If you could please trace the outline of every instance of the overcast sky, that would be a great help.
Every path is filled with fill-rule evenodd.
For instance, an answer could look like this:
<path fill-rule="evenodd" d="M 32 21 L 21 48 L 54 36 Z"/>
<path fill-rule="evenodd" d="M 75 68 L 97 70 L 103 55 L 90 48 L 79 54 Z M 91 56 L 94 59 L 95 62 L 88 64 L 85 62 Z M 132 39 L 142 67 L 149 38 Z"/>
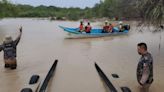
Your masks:
<path fill-rule="evenodd" d="M 48 6 L 51 5 L 61 7 L 78 7 L 82 8 L 89 7 L 93 7 L 95 4 L 100 2 L 100 0 L 9 0 L 13 3 L 18 4 L 27 4 L 35 6 L 44 5 Z"/>

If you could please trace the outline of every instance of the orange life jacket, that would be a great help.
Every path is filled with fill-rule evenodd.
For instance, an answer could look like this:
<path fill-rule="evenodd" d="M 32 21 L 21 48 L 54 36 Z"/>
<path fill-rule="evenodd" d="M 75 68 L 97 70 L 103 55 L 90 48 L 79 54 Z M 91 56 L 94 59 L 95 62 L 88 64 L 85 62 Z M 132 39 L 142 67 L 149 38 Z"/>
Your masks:
<path fill-rule="evenodd" d="M 113 29 L 113 26 L 111 24 L 108 29 L 111 30 Z"/>
<path fill-rule="evenodd" d="M 83 25 L 80 25 L 79 29 L 82 30 L 83 30 Z"/>
<path fill-rule="evenodd" d="M 91 26 L 87 26 L 85 32 L 90 32 L 92 28 Z"/>
<path fill-rule="evenodd" d="M 108 30 L 109 28 L 109 26 L 105 26 L 104 25 L 103 30 Z"/>

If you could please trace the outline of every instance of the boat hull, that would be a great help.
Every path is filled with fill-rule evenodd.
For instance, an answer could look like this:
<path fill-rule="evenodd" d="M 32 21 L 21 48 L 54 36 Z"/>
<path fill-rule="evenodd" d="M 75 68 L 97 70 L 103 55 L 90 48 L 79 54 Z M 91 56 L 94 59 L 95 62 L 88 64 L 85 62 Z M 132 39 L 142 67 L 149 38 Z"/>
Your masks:
<path fill-rule="evenodd" d="M 123 32 L 119 32 L 119 29 L 115 27 L 114 28 L 113 30 L 115 31 L 111 33 L 102 33 L 102 29 L 93 29 L 92 28 L 91 33 L 79 32 L 79 29 L 77 28 L 71 28 L 60 26 L 58 27 L 62 28 L 64 31 L 68 32 L 68 37 L 66 38 L 84 38 L 88 37 L 86 38 L 91 37 L 101 37 L 110 36 L 121 35 L 126 34 L 130 31 L 128 30 L 124 30 Z"/>

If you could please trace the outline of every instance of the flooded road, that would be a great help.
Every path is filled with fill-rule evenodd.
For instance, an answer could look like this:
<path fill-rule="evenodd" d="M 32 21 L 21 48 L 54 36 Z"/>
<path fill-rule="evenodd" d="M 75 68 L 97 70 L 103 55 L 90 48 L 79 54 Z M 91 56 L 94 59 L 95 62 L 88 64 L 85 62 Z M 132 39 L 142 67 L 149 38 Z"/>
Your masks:
<path fill-rule="evenodd" d="M 18 29 L 20 25 L 23 26 L 23 31 L 22 38 L 18 46 L 18 56 L 17 58 L 18 66 L 16 70 L 4 69 L 3 54 L 1 51 L 0 56 L 0 92 L 19 92 L 22 88 L 26 87 L 29 81 L 30 77 L 34 74 L 40 74 L 42 81 L 46 75 L 54 60 L 57 59 L 59 60 L 56 72 L 48 87 L 47 91 L 50 92 L 106 92 L 106 88 L 104 87 L 103 83 L 98 74 L 94 66 L 94 63 L 97 62 L 102 69 L 113 83 L 116 84 L 116 87 L 127 86 L 134 92 L 141 92 L 139 85 L 136 78 L 136 69 L 138 61 L 140 57 L 137 52 L 137 43 L 142 42 L 147 42 L 149 52 L 151 52 L 154 58 L 154 81 L 150 88 L 149 92 L 163 92 L 164 88 L 163 86 L 164 84 L 163 78 L 164 74 L 164 32 L 159 32 L 155 33 L 149 32 L 138 32 L 134 27 L 128 35 L 114 36 L 97 38 L 75 39 L 64 39 L 68 34 L 64 32 L 57 26 L 60 25 L 71 27 L 75 27 L 79 25 L 79 22 L 54 21 L 44 20 L 30 19 L 4 19 L 0 21 L 0 43 L 2 43 L 5 35 L 9 34 L 16 38 L 19 32 Z M 113 79 L 111 76 L 112 72 L 117 74 L 121 77 L 118 79 Z M 161 39 L 159 38 L 161 34 Z M 96 22 L 94 25 L 96 26 Z"/>

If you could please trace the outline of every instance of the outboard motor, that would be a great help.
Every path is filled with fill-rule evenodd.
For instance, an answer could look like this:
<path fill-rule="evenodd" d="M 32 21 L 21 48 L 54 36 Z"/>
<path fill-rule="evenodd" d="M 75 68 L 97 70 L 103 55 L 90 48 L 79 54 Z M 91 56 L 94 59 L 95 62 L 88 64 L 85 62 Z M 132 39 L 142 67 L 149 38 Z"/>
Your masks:
<path fill-rule="evenodd" d="M 126 30 L 130 30 L 130 25 L 128 24 L 126 25 L 124 25 L 124 29 Z"/>

